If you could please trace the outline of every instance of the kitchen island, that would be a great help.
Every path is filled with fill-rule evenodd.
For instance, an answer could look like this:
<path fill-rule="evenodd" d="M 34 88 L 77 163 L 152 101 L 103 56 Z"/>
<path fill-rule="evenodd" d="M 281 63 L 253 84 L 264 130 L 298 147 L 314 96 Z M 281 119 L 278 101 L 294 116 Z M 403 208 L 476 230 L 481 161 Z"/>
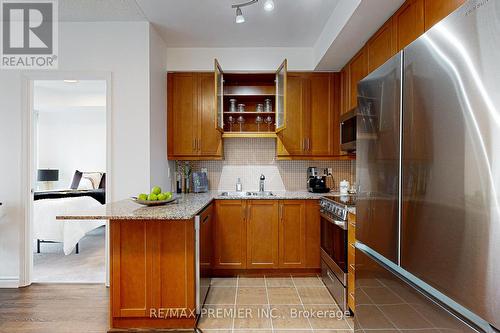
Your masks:
<path fill-rule="evenodd" d="M 206 270 L 225 268 L 221 272 L 230 273 L 235 267 L 217 261 L 220 253 L 229 254 L 235 247 L 232 242 L 218 242 L 220 236 L 215 234 L 226 229 L 216 223 L 233 223 L 234 220 L 225 220 L 213 202 L 221 203 L 231 199 L 232 205 L 242 205 L 237 211 L 250 212 L 247 208 L 253 202 L 254 216 L 243 217 L 241 227 L 243 231 L 240 243 L 253 249 L 253 257 L 262 262 L 258 256 L 276 258 L 268 264 L 262 265 L 267 271 L 285 269 L 289 272 L 319 272 L 319 207 L 317 201 L 322 195 L 299 191 L 295 192 L 275 192 L 272 196 L 250 197 L 233 193 L 223 195 L 219 192 L 180 195 L 176 203 L 164 206 L 144 207 L 128 199 L 108 204 L 97 210 L 79 212 L 57 218 L 63 220 L 81 220 L 102 219 L 109 220 L 111 289 L 110 294 L 110 329 L 135 328 L 147 328 L 178 329 L 195 327 L 197 312 L 203 303 L 205 293 L 199 289 L 208 290 L 208 286 L 203 284 L 203 275 Z M 265 214 L 257 215 L 262 206 L 266 211 L 278 210 L 278 202 L 284 204 L 282 224 L 279 228 L 274 228 L 276 237 L 264 242 L 254 242 L 250 233 L 246 236 L 246 227 L 250 231 L 252 221 L 260 216 L 259 228 L 267 228 L 266 223 L 278 223 Z M 292 229 L 301 241 L 301 250 L 293 239 L 288 240 L 280 235 L 279 242 L 285 241 L 292 246 L 278 248 L 278 233 L 284 231 L 293 238 Z M 247 250 L 242 252 L 243 262 L 234 273 L 238 274 L 247 269 L 262 267 L 245 261 Z M 256 205 L 261 200 L 271 200 L 276 203 L 272 205 Z M 281 264 L 281 248 L 285 250 L 282 258 L 288 261 Z M 302 212 L 304 217 L 300 219 L 294 217 Z M 259 244 L 264 244 L 266 248 L 255 248 Z M 280 252 L 280 262 L 276 261 Z"/>

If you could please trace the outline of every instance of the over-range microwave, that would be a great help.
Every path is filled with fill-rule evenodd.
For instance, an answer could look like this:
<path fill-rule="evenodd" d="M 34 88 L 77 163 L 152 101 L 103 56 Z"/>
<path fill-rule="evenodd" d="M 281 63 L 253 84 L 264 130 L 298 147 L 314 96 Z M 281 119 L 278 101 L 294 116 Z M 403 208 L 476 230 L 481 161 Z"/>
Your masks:
<path fill-rule="evenodd" d="M 356 151 L 357 129 L 357 118 L 356 120 L 357 112 L 356 108 L 340 116 L 340 138 L 341 150 L 347 152 L 352 152 Z"/>

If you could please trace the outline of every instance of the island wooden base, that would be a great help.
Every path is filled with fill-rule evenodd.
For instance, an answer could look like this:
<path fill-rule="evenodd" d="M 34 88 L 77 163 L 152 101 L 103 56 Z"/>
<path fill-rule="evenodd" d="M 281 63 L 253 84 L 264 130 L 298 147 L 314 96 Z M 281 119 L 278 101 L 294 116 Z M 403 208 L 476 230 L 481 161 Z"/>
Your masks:
<path fill-rule="evenodd" d="M 194 224 L 193 220 L 166 221 L 148 220 L 110 220 L 110 254 L 111 277 L 110 300 L 110 329 L 118 328 L 194 328 L 195 324 L 195 283 Z"/>

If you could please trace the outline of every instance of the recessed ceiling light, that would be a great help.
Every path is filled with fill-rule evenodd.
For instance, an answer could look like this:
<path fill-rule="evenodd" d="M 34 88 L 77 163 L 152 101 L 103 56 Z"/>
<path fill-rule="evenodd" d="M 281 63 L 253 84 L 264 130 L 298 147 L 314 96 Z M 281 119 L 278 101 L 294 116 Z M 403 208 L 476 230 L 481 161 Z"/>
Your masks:
<path fill-rule="evenodd" d="M 237 6 L 236 13 L 236 17 L 235 22 L 239 24 L 243 23 L 245 22 L 245 18 L 242 13 L 241 9 L 238 7 Z"/>
<path fill-rule="evenodd" d="M 62 80 L 66 83 L 78 83 L 78 80 L 68 79 L 64 80 Z"/>
<path fill-rule="evenodd" d="M 273 11 L 275 6 L 273 0 L 266 0 L 264 4 L 264 10 L 269 11 Z"/>

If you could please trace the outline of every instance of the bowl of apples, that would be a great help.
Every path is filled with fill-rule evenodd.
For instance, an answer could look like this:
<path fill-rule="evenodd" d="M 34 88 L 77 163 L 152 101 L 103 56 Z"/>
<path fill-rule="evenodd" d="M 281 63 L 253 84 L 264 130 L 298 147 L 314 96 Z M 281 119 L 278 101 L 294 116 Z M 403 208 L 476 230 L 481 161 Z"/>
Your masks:
<path fill-rule="evenodd" d="M 135 202 L 142 205 L 149 206 L 156 206 L 165 205 L 176 201 L 178 199 L 170 192 L 163 192 L 159 186 L 152 187 L 151 193 L 147 194 L 143 193 L 138 195 L 139 196 L 130 198 Z"/>

